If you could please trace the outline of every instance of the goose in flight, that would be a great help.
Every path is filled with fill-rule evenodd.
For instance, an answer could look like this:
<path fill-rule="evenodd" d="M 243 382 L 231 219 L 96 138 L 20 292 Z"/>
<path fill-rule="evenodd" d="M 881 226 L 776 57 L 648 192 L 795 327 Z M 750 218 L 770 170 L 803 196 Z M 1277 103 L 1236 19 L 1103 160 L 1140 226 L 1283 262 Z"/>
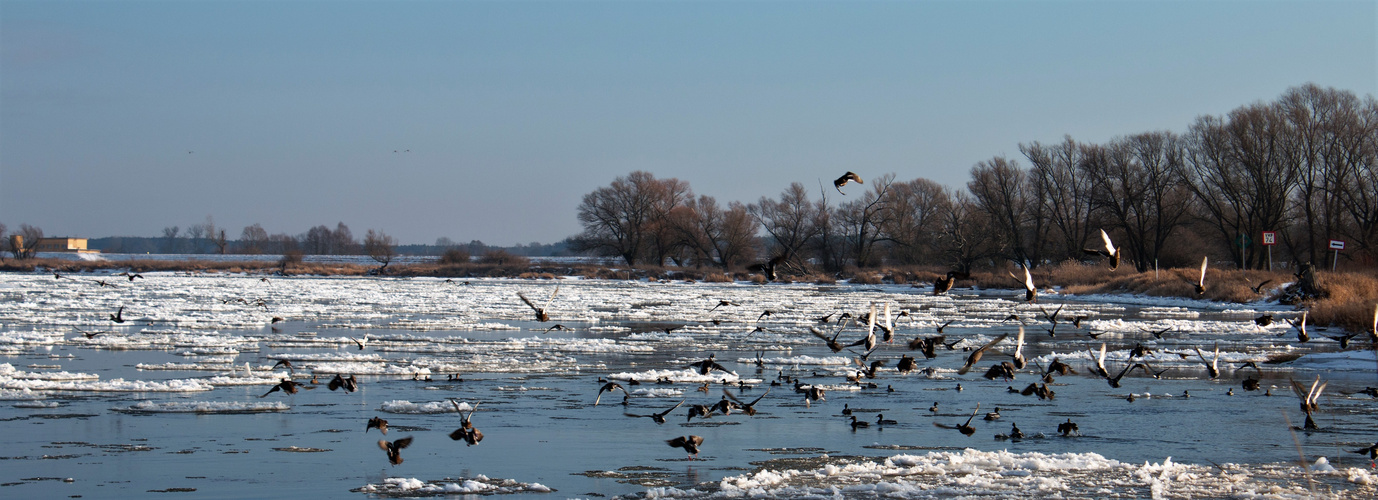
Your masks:
<path fill-rule="evenodd" d="M 727 373 L 733 373 L 721 365 L 715 362 L 715 354 L 710 354 L 708 358 L 702 361 L 690 364 L 689 367 L 696 368 L 700 375 L 708 375 L 713 370 L 718 370 Z"/>
<path fill-rule="evenodd" d="M 332 391 L 343 388 L 347 393 L 351 393 L 357 391 L 357 381 L 353 374 L 348 378 L 344 378 L 337 373 L 334 378 L 328 383 L 328 388 Z"/>
<path fill-rule="evenodd" d="M 975 428 L 969 424 L 974 418 L 979 410 L 980 404 L 978 403 L 973 411 L 971 415 L 965 423 L 955 426 L 943 424 L 935 422 L 933 424 L 934 426 L 942 428 L 959 430 L 963 435 L 970 436 L 975 433 Z"/>
<path fill-rule="evenodd" d="M 448 435 L 453 440 L 464 440 L 467 446 L 472 446 L 478 444 L 483 438 L 482 432 L 475 428 L 472 423 L 472 416 L 476 411 L 479 403 L 476 402 L 467 415 L 463 414 L 460 408 L 458 401 L 451 399 L 452 404 L 456 407 L 456 412 L 462 415 L 461 427 Z"/>
<path fill-rule="evenodd" d="M 557 285 L 545 305 L 546 306 L 540 307 L 536 306 L 533 302 L 520 292 L 518 292 L 518 295 L 521 300 L 535 312 L 535 317 L 538 322 L 547 322 L 551 319 L 546 311 L 550 304 L 558 293 L 560 287 Z"/>
<path fill-rule="evenodd" d="M 989 342 L 983 346 L 973 351 L 968 357 L 964 366 L 958 370 L 958 374 L 966 374 L 975 363 L 979 362 L 985 351 L 1007 338 L 1009 334 L 1002 334 L 1002 335 Z"/>
<path fill-rule="evenodd" d="M 125 307 L 121 305 L 117 312 L 117 313 L 110 314 L 110 320 L 116 323 L 123 323 L 126 321 L 122 317 L 122 313 Z"/>
<path fill-rule="evenodd" d="M 1290 382 L 1295 393 L 1301 401 L 1300 407 L 1306 416 L 1303 430 L 1315 430 L 1319 429 L 1312 417 L 1312 413 L 1318 410 L 1318 400 L 1321 394 L 1328 384 L 1328 382 L 1322 383 L 1318 374 L 1316 378 L 1309 390 L 1303 388 L 1303 386 L 1294 380 Z"/>
<path fill-rule="evenodd" d="M 1218 342 L 1215 346 L 1215 349 L 1213 359 L 1207 360 L 1199 348 L 1200 347 L 1194 348 L 1206 367 L 1209 375 L 1211 379 L 1219 378 L 1220 372 L 1218 368 L 1219 354 Z"/>
<path fill-rule="evenodd" d="M 681 448 L 693 455 L 688 459 L 692 460 L 695 459 L 699 452 L 699 448 L 704 442 L 703 437 L 695 435 L 688 435 L 674 438 L 666 441 L 671 448 Z"/>
<path fill-rule="evenodd" d="M 954 285 L 956 280 L 956 276 L 955 272 L 949 271 L 945 277 L 940 277 L 935 280 L 933 286 L 933 295 L 940 295 L 949 291 Z"/>
<path fill-rule="evenodd" d="M 313 387 L 284 378 L 279 384 L 275 385 L 266 393 L 260 396 L 260 398 L 264 398 L 271 394 L 280 390 L 288 394 L 296 394 L 298 391 L 298 387 L 303 387 L 308 390 L 315 388 Z"/>
<path fill-rule="evenodd" d="M 1031 274 L 1027 266 L 1020 262 L 1020 266 L 1023 270 L 1024 274 L 1023 284 L 1026 291 L 1026 302 L 1035 303 L 1037 302 L 1037 289 L 1032 279 Z M 1018 281 L 1020 280 L 1012 273 L 1009 273 L 1011 277 Z"/>
<path fill-rule="evenodd" d="M 606 382 L 600 389 L 597 397 L 595 401 L 595 406 L 597 406 L 601 400 L 601 397 L 604 392 L 621 391 L 626 395 L 628 395 L 627 391 L 619 384 L 615 382 Z"/>
<path fill-rule="evenodd" d="M 385 440 L 378 440 L 378 446 L 386 452 L 390 463 L 395 466 L 402 463 L 403 459 L 400 455 L 400 450 L 409 446 L 413 442 L 413 437 L 409 436 L 392 442 Z"/>
<path fill-rule="evenodd" d="M 846 346 L 847 347 L 859 346 L 864 345 L 864 348 L 869 351 L 873 349 L 876 345 L 875 329 L 876 327 L 876 308 L 873 302 L 868 321 L 868 331 L 866 336 L 859 340 Z"/>
<path fill-rule="evenodd" d="M 371 429 L 378 428 L 382 434 L 387 435 L 388 421 L 375 416 L 368 421 L 366 427 L 366 434 Z"/>
<path fill-rule="evenodd" d="M 810 326 L 810 332 L 820 339 L 824 340 L 832 352 L 836 353 L 842 351 L 845 347 L 836 341 L 845 326 L 846 325 L 841 325 L 835 332 L 831 339 L 815 327 Z"/>
<path fill-rule="evenodd" d="M 863 180 L 856 174 L 848 170 L 844 175 L 834 180 L 835 189 L 841 194 L 845 195 L 840 188 L 853 181 L 859 184 L 864 184 Z"/>
<path fill-rule="evenodd" d="M 1083 251 L 1087 254 L 1103 256 L 1109 258 L 1110 271 L 1113 271 L 1117 269 L 1120 263 L 1121 255 L 1121 250 L 1115 247 L 1107 233 L 1101 228 L 1100 233 L 1104 244 L 1103 248 L 1094 249 L 1090 248 L 1084 248 Z"/>
<path fill-rule="evenodd" d="M 348 337 L 354 342 L 355 342 L 359 350 L 364 350 L 369 342 L 369 337 L 366 332 L 363 336 L 362 340 L 353 338 L 354 337 Z"/>
<path fill-rule="evenodd" d="M 1194 284 L 1196 295 L 1204 295 L 1206 289 L 1204 285 L 1204 279 L 1206 274 L 1208 263 L 1208 257 L 1203 257 L 1203 258 L 1200 270 L 1200 275 L 1198 281 Z"/>
<path fill-rule="evenodd" d="M 1303 314 L 1300 318 L 1292 320 L 1288 320 L 1297 331 L 1297 338 L 1299 343 L 1304 343 L 1309 341 L 1310 339 L 1309 335 L 1306 329 L 1307 317 L 1310 310 L 1303 310 Z"/>
<path fill-rule="evenodd" d="M 658 424 L 664 424 L 666 421 L 665 417 L 683 404 L 684 404 L 685 400 L 683 400 L 671 408 L 662 412 L 648 415 L 633 414 L 624 412 L 624 415 L 630 417 L 648 417 Z M 748 410 L 748 415 L 754 415 L 754 410 Z"/>

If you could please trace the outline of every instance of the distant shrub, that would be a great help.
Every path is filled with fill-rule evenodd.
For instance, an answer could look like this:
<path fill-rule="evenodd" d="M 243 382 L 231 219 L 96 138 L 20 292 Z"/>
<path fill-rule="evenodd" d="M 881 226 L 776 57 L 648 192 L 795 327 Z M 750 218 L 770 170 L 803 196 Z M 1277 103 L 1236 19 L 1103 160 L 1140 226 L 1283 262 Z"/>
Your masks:
<path fill-rule="evenodd" d="M 279 268 L 284 268 L 290 265 L 299 265 L 303 263 L 304 253 L 300 250 L 290 250 L 285 252 L 278 261 Z"/>
<path fill-rule="evenodd" d="M 483 264 L 506 266 L 529 266 L 530 260 L 525 257 L 514 255 L 504 250 L 498 249 L 486 251 L 480 258 L 479 262 Z"/>
<path fill-rule="evenodd" d="M 883 283 L 882 275 L 870 272 L 859 272 L 851 278 L 850 282 L 854 284 L 863 284 L 874 285 Z"/>
<path fill-rule="evenodd" d="M 832 276 L 824 274 L 816 274 L 809 277 L 812 282 L 816 284 L 823 285 L 836 285 L 836 279 Z"/>
<path fill-rule="evenodd" d="M 447 265 L 467 264 L 471 263 L 471 255 L 467 250 L 456 247 L 454 248 L 450 248 L 444 251 L 439 260 L 440 264 Z"/>
<path fill-rule="evenodd" d="M 767 283 L 766 278 L 762 275 L 758 274 L 754 274 L 750 276 L 750 281 L 755 284 L 763 284 Z"/>
<path fill-rule="evenodd" d="M 702 281 L 712 283 L 721 283 L 732 282 L 733 280 L 730 274 L 711 272 L 704 275 Z"/>

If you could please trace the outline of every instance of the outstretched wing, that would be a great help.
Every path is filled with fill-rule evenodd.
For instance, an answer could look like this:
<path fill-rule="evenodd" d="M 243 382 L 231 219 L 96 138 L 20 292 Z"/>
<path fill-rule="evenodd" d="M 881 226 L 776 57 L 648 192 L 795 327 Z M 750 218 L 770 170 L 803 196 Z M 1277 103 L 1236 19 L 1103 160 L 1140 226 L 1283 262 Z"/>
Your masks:
<path fill-rule="evenodd" d="M 527 305 L 535 311 L 539 311 L 539 309 L 532 301 L 525 297 L 523 293 L 519 292 L 518 293 L 519 298 Z"/>
<path fill-rule="evenodd" d="M 1200 270 L 1200 276 L 1198 282 L 1199 285 L 1204 286 L 1204 277 L 1205 277 L 1208 264 L 1208 257 L 1203 257 L 1203 259 Z"/>

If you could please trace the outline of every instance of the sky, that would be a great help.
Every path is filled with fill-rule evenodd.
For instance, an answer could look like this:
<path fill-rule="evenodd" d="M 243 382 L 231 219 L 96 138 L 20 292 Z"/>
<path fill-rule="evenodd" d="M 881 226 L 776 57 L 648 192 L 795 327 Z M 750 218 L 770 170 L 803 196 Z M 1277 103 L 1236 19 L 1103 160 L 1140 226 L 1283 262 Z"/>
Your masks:
<path fill-rule="evenodd" d="M 433 243 L 438 237 L 500 245 L 558 241 L 581 231 L 575 212 L 584 195 L 638 169 L 687 181 L 696 194 L 746 203 L 777 196 L 793 181 L 812 187 L 852 170 L 865 179 L 893 172 L 901 182 L 920 177 L 963 188 L 975 163 L 1001 155 L 1020 160 L 1019 144 L 1073 139 L 1090 143 L 1158 129 L 1182 132 L 1198 117 L 1275 99 L 1289 88 L 1310 82 L 1367 96 L 1378 95 L 1378 1 L 1263 1 L 685 2 L 673 1 L 445 2 L 433 1 L 0 1 L 0 224 L 40 226 L 49 237 L 160 236 L 164 227 L 200 224 L 210 217 L 233 238 L 255 222 L 271 233 L 301 234 L 313 226 L 345 222 L 356 236 L 375 228 L 405 243 Z"/>

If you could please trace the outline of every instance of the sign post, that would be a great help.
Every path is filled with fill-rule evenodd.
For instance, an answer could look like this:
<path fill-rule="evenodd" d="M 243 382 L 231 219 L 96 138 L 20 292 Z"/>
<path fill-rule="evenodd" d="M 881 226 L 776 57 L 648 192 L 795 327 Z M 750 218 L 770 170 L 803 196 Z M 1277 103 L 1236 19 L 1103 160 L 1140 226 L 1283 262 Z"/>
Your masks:
<path fill-rule="evenodd" d="M 1241 258 L 1239 270 L 1240 269 L 1242 273 L 1247 267 L 1245 252 L 1246 248 L 1253 243 L 1252 238 L 1245 233 L 1240 233 L 1235 240 L 1240 249 Z"/>
<path fill-rule="evenodd" d="M 1334 250 L 1332 261 L 1332 272 L 1335 271 L 1338 257 L 1338 251 L 1345 249 L 1345 242 L 1341 240 L 1329 240 L 1329 248 Z"/>
<path fill-rule="evenodd" d="M 1273 271 L 1273 262 L 1271 252 L 1271 247 L 1276 244 L 1276 231 L 1262 231 L 1262 243 L 1268 250 L 1269 271 Z"/>

